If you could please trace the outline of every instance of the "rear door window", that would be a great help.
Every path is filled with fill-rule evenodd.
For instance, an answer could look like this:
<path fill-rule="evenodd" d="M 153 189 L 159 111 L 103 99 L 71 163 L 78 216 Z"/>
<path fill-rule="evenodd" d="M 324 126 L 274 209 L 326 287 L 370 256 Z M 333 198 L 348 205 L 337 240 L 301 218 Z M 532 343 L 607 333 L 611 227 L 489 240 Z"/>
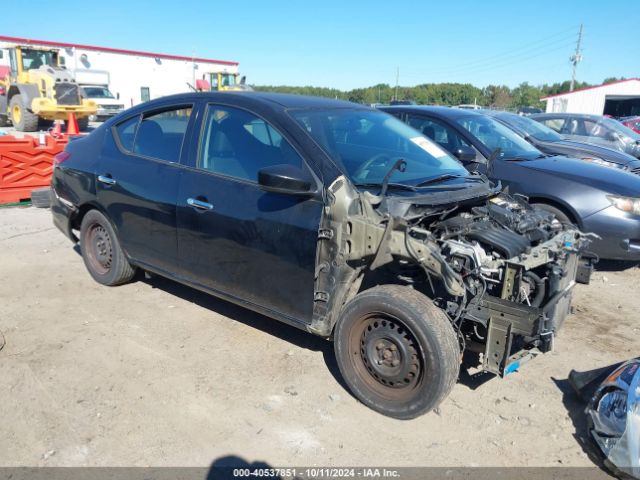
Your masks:
<path fill-rule="evenodd" d="M 115 132 L 121 148 L 129 153 L 133 153 L 143 156 L 171 162 L 179 162 L 182 146 L 191 115 L 192 106 L 181 106 L 144 113 L 141 121 L 140 116 L 135 116 L 120 123 L 115 126 Z"/>

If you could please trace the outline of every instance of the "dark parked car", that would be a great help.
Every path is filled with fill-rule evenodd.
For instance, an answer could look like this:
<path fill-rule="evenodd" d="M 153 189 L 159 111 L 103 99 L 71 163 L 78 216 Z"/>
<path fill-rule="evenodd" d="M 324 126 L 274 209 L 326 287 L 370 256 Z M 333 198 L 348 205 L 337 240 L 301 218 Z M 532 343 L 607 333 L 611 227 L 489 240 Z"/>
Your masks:
<path fill-rule="evenodd" d="M 521 107 L 517 110 L 517 114 L 519 114 L 523 116 L 526 115 L 536 114 L 539 113 L 543 113 L 543 110 L 537 107 Z"/>
<path fill-rule="evenodd" d="M 640 134 L 623 125 L 618 121 L 604 116 L 583 114 L 557 113 L 532 114 L 530 117 L 559 133 L 568 139 L 609 147 L 631 155 L 640 159 Z"/>
<path fill-rule="evenodd" d="M 618 150 L 590 143 L 568 140 L 555 131 L 530 118 L 507 112 L 488 110 L 484 110 L 479 113 L 490 116 L 510 128 L 542 152 L 551 155 L 562 155 L 611 167 L 618 168 L 640 174 L 640 160 Z"/>
<path fill-rule="evenodd" d="M 455 155 L 472 171 L 488 173 L 491 178 L 499 180 L 513 192 L 527 196 L 530 202 L 554 214 L 561 223 L 574 223 L 583 231 L 596 233 L 601 237 L 593 242 L 589 249 L 604 259 L 640 260 L 640 176 L 618 169 L 610 168 L 578 159 L 544 154 L 500 122 L 479 113 L 439 107 L 383 107 L 385 111 L 392 113 Z M 491 172 L 487 172 L 487 161 L 498 148 L 499 154 L 493 163 Z"/>
<path fill-rule="evenodd" d="M 397 418 L 413 418 L 437 406 L 455 385 L 464 349 L 483 353 L 481 369 L 505 376 L 540 351 L 548 351 L 569 309 L 578 266 L 578 257 L 588 240 L 575 228 L 554 223 L 552 216 L 502 192 L 484 177 L 469 174 L 459 162 L 422 135 L 383 112 L 344 102 L 302 96 L 231 92 L 182 94 L 145 103 L 109 120 L 85 138 L 72 141 L 56 159 L 52 182 L 52 209 L 55 225 L 80 246 L 85 265 L 95 280 L 109 286 L 132 280 L 136 269 L 153 272 L 226 299 L 333 341 L 340 371 L 355 396 L 371 408 Z"/>

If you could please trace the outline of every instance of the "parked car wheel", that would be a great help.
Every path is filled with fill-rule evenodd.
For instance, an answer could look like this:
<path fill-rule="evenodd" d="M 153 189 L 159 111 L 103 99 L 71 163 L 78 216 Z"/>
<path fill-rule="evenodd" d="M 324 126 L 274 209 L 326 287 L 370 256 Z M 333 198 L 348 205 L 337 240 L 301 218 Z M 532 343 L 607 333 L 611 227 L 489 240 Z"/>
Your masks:
<path fill-rule="evenodd" d="M 28 110 L 28 107 L 25 99 L 19 93 L 11 98 L 9 109 L 13 126 L 17 131 L 28 132 L 36 131 L 38 126 L 38 116 Z"/>
<path fill-rule="evenodd" d="M 100 212 L 96 210 L 91 210 L 84 217 L 81 224 L 80 243 L 83 260 L 91 276 L 98 282 L 104 285 L 112 286 L 125 283 L 132 279 L 136 271 L 128 262 L 119 244 L 114 231 L 108 219 Z"/>
<path fill-rule="evenodd" d="M 345 306 L 335 328 L 335 353 L 342 376 L 355 396 L 367 406 L 385 415 L 400 419 L 412 419 L 433 409 L 450 393 L 458 377 L 460 361 L 460 350 L 456 334 L 447 316 L 425 296 L 409 287 L 393 285 L 386 285 L 373 288 L 360 293 Z"/>

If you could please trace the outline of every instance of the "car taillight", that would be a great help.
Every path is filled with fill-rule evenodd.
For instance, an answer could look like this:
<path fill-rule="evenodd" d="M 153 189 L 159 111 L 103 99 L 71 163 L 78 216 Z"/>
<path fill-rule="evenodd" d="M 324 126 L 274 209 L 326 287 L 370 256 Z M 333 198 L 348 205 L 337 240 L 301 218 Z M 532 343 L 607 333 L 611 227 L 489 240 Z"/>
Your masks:
<path fill-rule="evenodd" d="M 64 151 L 55 155 L 53 161 L 54 166 L 57 166 L 61 164 L 69 158 L 71 157 L 70 153 Z"/>

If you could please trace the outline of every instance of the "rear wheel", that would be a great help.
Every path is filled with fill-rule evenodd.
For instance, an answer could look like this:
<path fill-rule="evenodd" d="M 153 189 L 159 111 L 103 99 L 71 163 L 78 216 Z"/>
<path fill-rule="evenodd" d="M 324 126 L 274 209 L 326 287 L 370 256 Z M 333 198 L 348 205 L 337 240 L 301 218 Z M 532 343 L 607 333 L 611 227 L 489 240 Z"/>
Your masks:
<path fill-rule="evenodd" d="M 125 283 L 132 279 L 135 273 L 135 269 L 128 262 L 121 248 L 110 223 L 102 213 L 96 210 L 91 210 L 83 218 L 80 231 L 80 243 L 82 255 L 85 265 L 92 277 L 101 284 L 111 286 Z"/>
<path fill-rule="evenodd" d="M 450 393 L 457 380 L 460 362 L 460 350 L 456 335 L 447 316 L 425 296 L 409 287 L 387 285 L 370 289 L 359 294 L 345 306 L 336 326 L 334 343 L 336 356 L 342 376 L 355 396 L 367 406 L 385 415 L 400 419 L 412 419 L 433 409 Z"/>
<path fill-rule="evenodd" d="M 11 98 L 9 109 L 12 123 L 15 129 L 22 132 L 29 132 L 36 131 L 38 126 L 38 116 L 28 110 L 27 100 L 22 95 L 17 94 Z"/>

